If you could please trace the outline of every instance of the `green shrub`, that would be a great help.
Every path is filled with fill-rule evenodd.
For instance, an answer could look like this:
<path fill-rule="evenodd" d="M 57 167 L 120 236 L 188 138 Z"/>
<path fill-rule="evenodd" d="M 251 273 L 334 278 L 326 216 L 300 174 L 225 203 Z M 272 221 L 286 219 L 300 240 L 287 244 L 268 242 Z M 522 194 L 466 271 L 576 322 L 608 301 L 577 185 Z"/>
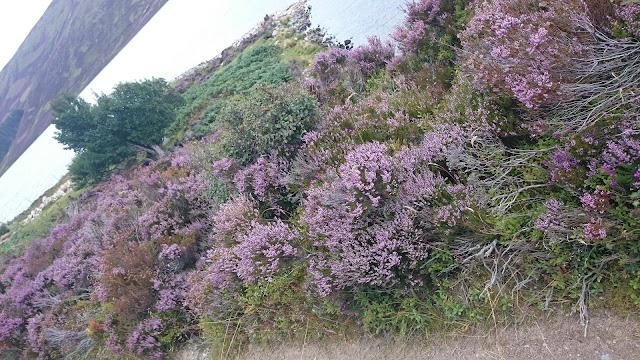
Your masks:
<path fill-rule="evenodd" d="M 286 145 L 299 145 L 302 140 L 302 135 L 314 125 L 315 118 L 318 113 L 318 105 L 315 98 L 299 87 L 294 85 L 286 85 L 275 87 L 265 85 L 258 87 L 247 95 L 241 95 L 233 98 L 220 110 L 219 119 L 225 130 L 222 146 L 228 155 L 239 160 L 243 164 L 248 164 L 256 160 L 259 156 L 267 154 Z"/>
<path fill-rule="evenodd" d="M 2 236 L 10 232 L 10 231 L 9 227 L 5 224 L 1 224 L 0 227 L 0 236 Z"/>
<path fill-rule="evenodd" d="M 183 95 L 186 102 L 185 106 L 180 109 L 178 115 L 178 123 L 188 122 L 191 118 L 198 115 L 212 104 L 214 100 L 222 96 L 228 96 L 246 92 L 258 84 L 270 84 L 274 85 L 293 80 L 292 76 L 289 72 L 289 66 L 280 60 L 281 48 L 275 45 L 259 43 L 247 49 L 236 57 L 233 62 L 222 68 L 202 84 L 195 85 L 188 89 Z M 168 131 L 176 132 L 175 126 Z"/>

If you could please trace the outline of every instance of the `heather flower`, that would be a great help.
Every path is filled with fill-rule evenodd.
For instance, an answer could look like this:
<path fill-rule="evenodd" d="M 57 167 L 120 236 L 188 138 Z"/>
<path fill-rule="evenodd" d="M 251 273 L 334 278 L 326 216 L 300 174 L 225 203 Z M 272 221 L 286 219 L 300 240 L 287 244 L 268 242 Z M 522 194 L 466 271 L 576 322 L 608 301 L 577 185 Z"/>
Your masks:
<path fill-rule="evenodd" d="M 477 87 L 498 92 L 506 92 L 516 98 L 527 108 L 537 108 L 553 101 L 560 96 L 560 86 L 565 80 L 561 70 L 567 66 L 569 61 L 579 55 L 584 43 L 591 41 L 572 21 L 575 13 L 586 16 L 586 8 L 579 1 L 551 2 L 542 6 L 532 5 L 524 0 L 491 0 L 478 3 L 475 13 L 461 36 L 464 49 L 468 56 L 466 64 L 476 78 Z"/>
<path fill-rule="evenodd" d="M 44 340 L 42 336 L 42 328 L 45 317 L 44 314 L 38 314 L 28 320 L 27 329 L 27 342 L 32 351 L 38 354 L 39 356 L 44 358 L 46 355 L 46 345 Z"/>
<path fill-rule="evenodd" d="M 452 227 L 461 223 L 464 219 L 464 215 L 472 211 L 473 199 L 473 190 L 470 188 L 462 184 L 456 184 L 447 186 L 443 195 L 450 197 L 448 203 L 437 208 L 435 216 L 435 219 L 439 221 L 445 222 Z"/>
<path fill-rule="evenodd" d="M 168 245 L 164 244 L 161 244 L 161 250 L 158 256 L 158 259 L 163 260 L 168 260 L 170 261 L 178 259 L 181 255 L 182 251 L 179 245 L 175 244 Z"/>
<path fill-rule="evenodd" d="M 218 210 L 212 217 L 213 230 L 212 235 L 214 242 L 219 244 L 225 242 L 234 241 L 236 235 L 248 228 L 251 222 L 258 217 L 257 204 L 250 200 L 245 196 L 240 195 L 233 198 L 220 206 Z"/>
<path fill-rule="evenodd" d="M 607 190 L 601 188 L 597 188 L 593 194 L 589 193 L 584 193 L 580 198 L 583 208 L 594 211 L 600 214 L 604 214 L 609 208 L 611 204 L 609 204 L 611 192 Z"/>
<path fill-rule="evenodd" d="M 208 318 L 223 318 L 234 308 L 235 304 L 233 295 L 235 290 L 240 284 L 236 274 L 238 260 L 234 253 L 232 248 L 218 247 L 208 251 L 205 257 L 204 262 L 199 265 L 198 269 L 190 273 L 187 278 L 188 290 L 184 294 L 184 304 L 201 316 Z"/>
<path fill-rule="evenodd" d="M 560 226 L 560 210 L 563 208 L 564 204 L 563 202 L 554 198 L 550 198 L 545 204 L 546 211 L 537 218 L 535 222 L 535 227 L 542 231 L 549 231 Z"/>
<path fill-rule="evenodd" d="M 602 219 L 598 218 L 593 218 L 589 223 L 584 225 L 583 230 L 584 235 L 587 240 L 592 240 L 594 241 L 601 240 L 607 237 L 607 231 Z"/>
<path fill-rule="evenodd" d="M 159 297 L 155 305 L 157 311 L 164 312 L 176 309 L 180 307 L 183 296 L 183 291 L 180 289 L 164 289 L 159 291 Z"/>
<path fill-rule="evenodd" d="M 212 170 L 213 174 L 220 178 L 224 179 L 228 179 L 232 178 L 232 174 L 234 174 L 237 166 L 238 166 L 237 162 L 233 159 L 225 157 L 225 158 L 218 160 L 213 163 Z"/>
<path fill-rule="evenodd" d="M 370 76 L 380 69 L 384 69 L 389 61 L 393 58 L 395 50 L 393 45 L 390 43 L 384 43 L 377 37 L 369 37 L 367 45 L 359 46 L 349 52 L 349 58 L 355 63 L 355 67 L 361 71 L 362 75 L 366 77 Z"/>
<path fill-rule="evenodd" d="M 361 145 L 348 154 L 345 162 L 340 168 L 339 172 L 346 191 L 354 193 L 357 196 L 363 196 L 367 197 L 373 207 L 377 207 L 383 194 L 388 194 L 391 190 L 390 184 L 392 173 L 391 163 L 392 159 L 387 153 L 387 149 L 385 145 L 375 142 Z"/>
<path fill-rule="evenodd" d="M 421 218 L 421 210 L 429 204 L 444 180 L 429 169 L 434 163 L 445 161 L 449 151 L 457 151 L 467 141 L 463 131 L 458 126 L 434 126 L 434 130 L 425 134 L 424 141 L 418 146 L 404 148 L 395 154 L 385 145 L 377 142 L 367 143 L 357 146 L 346 154 L 344 163 L 339 166 L 336 174 L 328 177 L 329 181 L 307 191 L 302 219 L 308 226 L 308 234 L 318 251 L 313 253 L 309 260 L 309 270 L 313 280 L 307 286 L 323 296 L 335 290 L 364 284 L 382 287 L 388 287 L 410 277 L 416 264 L 428 256 L 427 245 L 423 240 L 430 227 L 429 220 Z M 457 193 L 458 187 L 451 187 L 451 193 Z M 466 210 L 466 205 L 461 203 L 456 206 Z"/>
<path fill-rule="evenodd" d="M 626 122 L 620 125 L 622 132 L 617 136 L 612 136 L 606 144 L 606 148 L 602 155 L 602 159 L 607 166 L 614 168 L 625 165 L 637 163 L 640 159 L 640 139 L 637 134 L 637 131 L 633 131 L 633 125 Z"/>
<path fill-rule="evenodd" d="M 234 250 L 238 259 L 237 272 L 238 277 L 246 283 L 255 282 L 261 280 L 267 280 L 277 272 L 285 259 L 294 257 L 299 251 L 294 247 L 296 240 L 299 236 L 296 231 L 290 229 L 288 225 L 277 219 L 274 223 L 261 224 L 254 221 L 251 225 L 251 230 L 245 234 L 238 236 L 238 244 Z"/>
<path fill-rule="evenodd" d="M 338 95 L 343 95 L 347 96 L 351 93 L 359 93 L 365 88 L 366 80 L 380 69 L 384 69 L 393 58 L 395 49 L 391 43 L 384 43 L 377 37 L 368 38 L 368 43 L 350 50 L 334 47 L 317 54 L 310 70 L 310 79 L 304 83 L 322 100 L 327 100 Z"/>
<path fill-rule="evenodd" d="M 261 156 L 252 164 L 245 168 L 238 171 L 234 177 L 234 182 L 239 193 L 255 194 L 256 198 L 262 201 L 268 200 L 268 193 L 273 191 L 282 190 L 286 187 L 281 182 L 290 165 L 288 161 L 274 152 L 267 156 Z"/>
<path fill-rule="evenodd" d="M 162 321 L 159 319 L 153 318 L 145 320 L 136 326 L 133 332 L 129 336 L 127 340 L 127 347 L 133 354 L 144 356 L 150 359 L 163 359 L 164 355 L 159 340 L 162 330 Z"/>
<path fill-rule="evenodd" d="M 0 341 L 4 342 L 9 341 L 19 335 L 20 331 L 24 321 L 21 317 L 14 317 L 9 315 L 3 310 L 0 314 Z"/>
<path fill-rule="evenodd" d="M 123 276 L 126 274 L 126 270 L 124 268 L 120 267 L 114 267 L 111 271 L 112 274 L 118 276 Z"/>
<path fill-rule="evenodd" d="M 620 19 L 623 20 L 627 30 L 636 38 L 640 38 L 640 4 L 636 3 L 632 1 L 619 1 L 621 2 L 616 2 L 614 8 L 615 16 Z"/>
<path fill-rule="evenodd" d="M 424 45 L 435 40 L 436 34 L 441 33 L 446 29 L 451 26 L 450 21 L 452 17 L 453 8 L 453 4 L 440 0 L 418 0 L 407 3 L 406 8 L 406 14 L 404 23 L 393 32 L 392 36 L 399 44 L 400 48 L 405 54 L 418 52 Z"/>
<path fill-rule="evenodd" d="M 557 183 L 566 181 L 572 179 L 579 164 L 578 160 L 566 149 L 557 149 L 550 157 L 550 159 L 544 163 L 549 169 L 550 173 L 550 183 Z"/>

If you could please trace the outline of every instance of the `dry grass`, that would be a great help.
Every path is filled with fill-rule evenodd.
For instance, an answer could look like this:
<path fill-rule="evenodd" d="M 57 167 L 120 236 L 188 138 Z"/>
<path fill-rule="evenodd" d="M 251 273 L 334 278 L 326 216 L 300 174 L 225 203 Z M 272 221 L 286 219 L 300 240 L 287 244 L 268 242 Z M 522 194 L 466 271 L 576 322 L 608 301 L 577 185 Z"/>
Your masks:
<path fill-rule="evenodd" d="M 520 325 L 499 328 L 494 331 L 472 330 L 465 334 L 447 335 L 433 335 L 425 337 L 408 339 L 367 337 L 358 339 L 318 343 L 291 343 L 272 346 L 252 346 L 241 354 L 231 354 L 225 359 L 244 360 L 272 359 L 293 360 L 305 359 L 324 360 L 378 359 L 384 360 L 449 359 L 619 359 L 640 359 L 640 322 L 636 319 L 625 319 L 605 313 L 591 315 L 589 332 L 585 338 L 577 315 L 557 315 Z M 220 358 L 208 352 L 206 347 L 193 345 L 177 354 L 176 360 L 199 360 Z"/>

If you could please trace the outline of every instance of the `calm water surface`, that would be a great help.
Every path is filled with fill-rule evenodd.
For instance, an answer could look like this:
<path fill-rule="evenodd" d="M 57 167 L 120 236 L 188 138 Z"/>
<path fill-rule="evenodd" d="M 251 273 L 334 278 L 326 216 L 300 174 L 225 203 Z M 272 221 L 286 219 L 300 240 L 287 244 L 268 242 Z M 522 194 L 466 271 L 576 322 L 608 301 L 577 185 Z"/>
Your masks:
<path fill-rule="evenodd" d="M 174 78 L 195 65 L 216 55 L 261 21 L 265 14 L 281 11 L 295 1 L 289 0 L 230 0 L 222 1 L 200 0 L 170 0 L 147 25 L 94 80 L 80 96 L 92 101 L 93 93 L 108 93 L 113 86 L 119 82 L 155 77 Z M 71 151 L 66 150 L 53 139 L 54 128 L 50 127 L 0 179 L 0 222 L 8 221 L 26 209 L 43 193 L 57 183 L 64 174 L 73 156 Z M 364 44 L 369 36 L 378 36 L 384 38 L 402 21 L 404 0 L 309 0 L 312 10 L 312 23 L 323 27 L 339 41 L 350 39 L 356 44 Z"/>

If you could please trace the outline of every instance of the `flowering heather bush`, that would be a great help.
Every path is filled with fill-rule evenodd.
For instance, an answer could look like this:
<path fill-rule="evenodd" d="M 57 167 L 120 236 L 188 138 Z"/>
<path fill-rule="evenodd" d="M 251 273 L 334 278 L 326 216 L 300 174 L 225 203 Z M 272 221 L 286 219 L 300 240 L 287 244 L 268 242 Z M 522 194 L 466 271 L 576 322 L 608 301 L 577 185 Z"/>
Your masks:
<path fill-rule="evenodd" d="M 614 6 L 614 12 L 616 17 L 624 22 L 624 27 L 628 32 L 628 33 L 636 38 L 640 38 L 640 6 L 637 2 L 629 1 L 619 1 Z"/>
<path fill-rule="evenodd" d="M 411 116 L 407 110 L 417 113 L 427 112 L 429 99 L 408 95 L 414 89 L 409 86 L 398 92 L 391 94 L 384 91 L 377 91 L 371 94 L 361 101 L 356 103 L 351 102 L 333 107 L 322 120 L 317 129 L 305 136 L 303 149 L 293 163 L 288 178 L 295 185 L 306 185 L 320 177 L 328 170 L 337 168 L 344 160 L 347 153 L 352 150 L 359 144 L 375 141 L 381 142 L 388 141 L 403 145 L 420 143 L 423 131 L 420 127 L 420 120 Z M 410 101 L 415 107 L 408 109 L 403 105 Z"/>
<path fill-rule="evenodd" d="M 396 29 L 392 36 L 399 44 L 400 49 L 406 54 L 415 54 L 421 51 L 427 50 L 430 56 L 429 60 L 433 61 L 444 60 L 452 60 L 449 55 L 445 55 L 445 47 L 439 47 L 438 41 L 454 41 L 450 38 L 446 40 L 446 37 L 455 37 L 458 17 L 466 5 L 466 1 L 421 0 L 416 1 L 412 1 L 407 4 L 406 13 L 404 24 Z"/>
<path fill-rule="evenodd" d="M 386 66 L 390 60 L 394 55 L 394 46 L 388 42 L 383 42 L 377 37 L 371 37 L 367 39 L 367 44 L 356 47 L 348 53 L 348 57 L 354 64 L 354 65 L 365 78 L 367 78 Z"/>
<path fill-rule="evenodd" d="M 440 187 L 444 185 L 445 179 L 429 166 L 445 160 L 445 154 L 459 147 L 464 140 L 460 129 L 455 127 L 440 127 L 434 131 L 426 133 L 424 142 L 419 146 L 403 149 L 395 154 L 384 144 L 374 142 L 360 145 L 346 155 L 346 159 L 328 183 L 308 189 L 302 220 L 308 225 L 310 237 L 319 251 L 310 259 L 310 271 L 314 281 L 309 285 L 324 296 L 338 289 L 368 285 L 388 287 L 414 276 L 412 269 L 429 254 L 425 240 L 432 236 L 428 231 L 435 219 L 425 218 L 427 207 Z"/>
<path fill-rule="evenodd" d="M 236 289 L 240 286 L 240 282 L 235 272 L 237 268 L 237 264 L 238 260 L 234 253 L 233 248 L 221 247 L 210 249 L 206 254 L 196 270 L 190 273 L 187 280 L 189 291 L 185 293 L 185 304 L 202 318 L 209 319 L 225 319 L 232 315 L 237 309 L 237 296 Z"/>
<path fill-rule="evenodd" d="M 291 162 L 285 157 L 279 156 L 275 151 L 270 154 L 261 156 L 252 164 L 244 168 L 237 171 L 234 176 L 234 183 L 238 191 L 243 194 L 250 196 L 267 205 L 273 212 L 282 214 L 292 210 L 283 201 L 289 195 L 287 180 L 287 175 L 291 166 Z"/>
<path fill-rule="evenodd" d="M 597 188 L 594 193 L 585 193 L 580 197 L 580 201 L 584 209 L 595 212 L 600 214 L 604 214 L 610 207 L 610 198 L 611 192 L 605 189 L 601 188 Z"/>
<path fill-rule="evenodd" d="M 583 229 L 584 237 L 588 240 L 595 241 L 605 239 L 607 235 L 606 225 L 604 225 L 602 219 L 598 218 L 593 218 L 589 223 L 584 225 Z"/>
<path fill-rule="evenodd" d="M 299 254 L 297 243 L 300 236 L 298 232 L 280 220 L 264 221 L 257 209 L 258 203 L 240 194 L 222 205 L 212 217 L 212 230 L 209 241 L 211 247 L 199 263 L 196 270 L 188 276 L 189 290 L 185 295 L 185 302 L 201 316 L 211 319 L 223 319 L 236 309 L 240 289 L 242 285 L 268 280 L 282 269 L 284 265 Z"/>
<path fill-rule="evenodd" d="M 468 25 L 461 35 L 468 70 L 475 76 L 477 86 L 483 89 L 507 94 L 516 98 L 527 108 L 535 108 L 551 103 L 559 98 L 560 85 L 565 81 L 562 71 L 567 68 L 571 60 L 579 56 L 585 44 L 589 42 L 589 36 L 579 30 L 573 20 L 582 17 L 587 17 L 587 8 L 579 1 L 554 1 L 544 4 L 533 5 L 528 1 L 487 0 L 478 4 Z"/>
<path fill-rule="evenodd" d="M 135 329 L 127 339 L 127 348 L 133 353 L 149 359 L 161 359 L 165 358 L 164 353 L 161 348 L 161 345 L 158 339 L 162 330 L 162 321 L 159 319 L 153 318 L 144 321 L 137 325 Z"/>
<path fill-rule="evenodd" d="M 20 335 L 22 326 L 24 321 L 21 317 L 13 317 L 9 315 L 3 310 L 0 314 L 0 343 L 5 343 L 13 339 L 17 339 Z"/>
<path fill-rule="evenodd" d="M 451 227 L 462 224 L 465 219 L 465 214 L 470 210 L 474 203 L 473 189 L 462 184 L 454 184 L 445 187 L 443 192 L 441 192 L 441 196 L 451 198 L 446 200 L 445 204 L 436 209 L 435 219 L 439 221 L 447 223 Z"/>
<path fill-rule="evenodd" d="M 53 229 L 47 238 L 33 242 L 22 257 L 14 260 L 0 277 L 6 288 L 0 299 L 2 310 L 2 324 L 7 335 L 14 334 L 13 340 L 17 344 L 28 335 L 30 348 L 41 356 L 56 351 L 64 354 L 76 351 L 87 351 L 93 341 L 81 334 L 88 320 L 78 320 L 76 316 L 61 317 L 56 314 L 62 307 L 67 315 L 73 314 L 73 304 L 80 299 L 86 299 L 93 295 L 92 300 L 105 302 L 106 307 L 115 310 L 117 329 L 108 334 L 114 349 L 123 341 L 122 334 L 127 332 L 133 319 L 144 320 L 152 309 L 160 312 L 181 310 L 184 289 L 181 271 L 194 262 L 197 238 L 204 227 L 203 218 L 208 206 L 199 198 L 204 184 L 190 171 L 195 171 L 186 151 L 179 151 L 173 159 L 141 168 L 126 176 L 114 176 L 113 180 L 85 198 L 86 203 L 72 216 L 68 223 L 59 225 Z"/>
<path fill-rule="evenodd" d="M 576 172 L 579 163 L 567 149 L 557 149 L 551 156 L 549 161 L 546 164 L 550 170 L 550 182 L 554 183 L 561 182 L 565 182 L 571 184 L 576 176 Z M 576 179 L 581 182 L 583 179 Z"/>
<path fill-rule="evenodd" d="M 235 248 L 235 253 L 238 258 L 238 266 L 236 272 L 238 276 L 243 282 L 248 283 L 255 282 L 261 280 L 268 280 L 271 276 L 275 275 L 282 265 L 281 262 L 286 259 L 294 257 L 299 251 L 294 247 L 299 235 L 279 219 L 274 222 L 263 225 L 254 221 L 251 226 L 251 230 L 238 238 L 238 244 Z"/>
<path fill-rule="evenodd" d="M 212 236 L 213 244 L 217 245 L 232 244 L 236 235 L 250 226 L 253 221 L 258 218 L 259 214 L 256 208 L 257 204 L 245 196 L 240 195 L 233 198 L 221 205 L 219 209 L 212 217 Z"/>
<path fill-rule="evenodd" d="M 345 99 L 354 94 L 359 94 L 363 92 L 366 86 L 366 81 L 379 70 L 384 69 L 394 56 L 394 47 L 389 43 L 384 43 L 377 37 L 368 38 L 368 43 L 357 47 L 352 50 L 334 47 L 317 54 L 309 73 L 311 79 L 307 80 L 307 84 L 315 95 L 323 102 L 332 99 Z"/>

